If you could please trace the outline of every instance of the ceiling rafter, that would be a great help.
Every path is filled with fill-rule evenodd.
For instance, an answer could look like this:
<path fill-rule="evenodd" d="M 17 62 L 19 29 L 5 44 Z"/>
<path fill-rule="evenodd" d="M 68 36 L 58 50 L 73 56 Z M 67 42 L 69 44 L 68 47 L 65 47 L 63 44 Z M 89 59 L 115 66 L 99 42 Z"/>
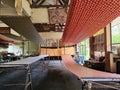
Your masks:
<path fill-rule="evenodd" d="M 59 3 L 62 5 L 66 5 L 64 6 L 68 5 L 69 1 L 70 0 L 59 0 Z"/>
<path fill-rule="evenodd" d="M 53 4 L 55 5 L 51 4 L 46 4 L 48 5 L 44 4 L 43 3 L 47 0 L 32 0 L 32 3 L 31 8 L 35 8 L 46 7 L 46 8 L 53 7 L 68 7 L 69 6 L 68 3 L 69 5 L 69 0 L 61 0 L 57 1 L 59 2 L 59 5 Z"/>
<path fill-rule="evenodd" d="M 46 1 L 44 0 L 38 0 L 34 1 L 34 0 L 32 1 L 32 5 L 37 5 L 38 6 L 44 3 Z"/>

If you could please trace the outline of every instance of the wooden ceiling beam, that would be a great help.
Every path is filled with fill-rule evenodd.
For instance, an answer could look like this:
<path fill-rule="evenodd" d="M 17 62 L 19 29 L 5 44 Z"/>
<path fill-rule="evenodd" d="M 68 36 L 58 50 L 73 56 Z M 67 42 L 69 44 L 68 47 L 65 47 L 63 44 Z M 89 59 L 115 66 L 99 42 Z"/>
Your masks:
<path fill-rule="evenodd" d="M 31 5 L 31 8 L 39 8 L 43 7 L 43 8 L 56 7 L 69 7 L 69 5 L 38 5 L 40 6 L 35 5 Z"/>
<path fill-rule="evenodd" d="M 46 1 L 44 0 L 37 0 L 35 3 L 33 0 L 32 5 L 40 5 L 44 3 Z"/>
<path fill-rule="evenodd" d="M 59 0 L 57 1 L 61 4 L 59 5 L 55 5 L 57 4 L 53 5 L 49 4 L 50 5 L 41 5 L 47 0 L 34 0 L 36 1 L 32 0 L 31 8 L 38 8 L 43 7 L 47 8 L 52 7 L 68 7 L 69 6 L 68 3 L 69 5 L 69 0 Z"/>
<path fill-rule="evenodd" d="M 62 5 L 68 5 L 69 1 L 70 0 L 59 0 L 59 3 Z"/>

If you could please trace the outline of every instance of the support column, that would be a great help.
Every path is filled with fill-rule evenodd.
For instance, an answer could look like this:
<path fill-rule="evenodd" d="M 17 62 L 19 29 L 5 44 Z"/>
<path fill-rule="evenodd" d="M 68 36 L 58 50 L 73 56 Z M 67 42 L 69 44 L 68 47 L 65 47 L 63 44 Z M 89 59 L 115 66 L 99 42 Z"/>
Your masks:
<path fill-rule="evenodd" d="M 22 55 L 24 58 L 24 41 L 22 41 Z"/>
<path fill-rule="evenodd" d="M 15 4 L 16 10 L 18 15 L 22 15 L 22 0 L 15 0 Z"/>
<path fill-rule="evenodd" d="M 105 34 L 105 65 L 106 71 L 110 71 L 110 59 L 111 45 L 111 24 L 108 24 L 105 28 L 104 30 Z"/>
<path fill-rule="evenodd" d="M 93 55 L 94 55 L 94 37 L 92 37 L 94 36 L 90 37 L 89 41 L 90 43 L 89 48 L 90 46 L 90 56 Z"/>

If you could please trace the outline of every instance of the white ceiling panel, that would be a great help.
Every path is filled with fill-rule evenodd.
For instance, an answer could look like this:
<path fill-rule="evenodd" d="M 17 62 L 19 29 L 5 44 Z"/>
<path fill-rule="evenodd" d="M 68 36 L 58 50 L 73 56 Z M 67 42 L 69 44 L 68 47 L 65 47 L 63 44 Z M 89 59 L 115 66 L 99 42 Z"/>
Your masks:
<path fill-rule="evenodd" d="M 46 8 L 40 8 L 38 9 L 32 9 L 31 19 L 33 23 L 49 23 L 48 9 Z"/>

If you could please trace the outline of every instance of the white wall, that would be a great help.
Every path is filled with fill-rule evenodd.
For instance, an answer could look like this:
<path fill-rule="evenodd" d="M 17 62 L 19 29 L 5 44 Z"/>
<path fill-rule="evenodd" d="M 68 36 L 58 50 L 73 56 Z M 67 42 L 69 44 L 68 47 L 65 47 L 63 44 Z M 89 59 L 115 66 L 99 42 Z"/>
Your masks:
<path fill-rule="evenodd" d="M 26 0 L 22 0 L 22 7 L 26 12 L 28 16 L 31 16 L 31 10 L 29 2 Z"/>
<path fill-rule="evenodd" d="M 8 48 L 8 52 L 10 53 L 14 53 L 16 55 L 21 55 L 22 54 L 22 50 L 21 45 L 10 44 Z"/>
<path fill-rule="evenodd" d="M 120 17 L 118 17 L 111 22 L 111 26 L 114 26 L 120 24 Z"/>
<path fill-rule="evenodd" d="M 22 44 L 22 43 L 18 45 L 13 44 L 9 45 L 8 50 L 9 53 L 14 53 L 16 55 L 22 55 L 23 53 L 23 47 L 24 47 L 24 55 L 29 55 L 27 54 L 32 55 L 34 55 L 38 53 L 39 49 L 39 44 L 34 43 L 29 41 L 25 41 L 27 42 L 24 42 L 24 46 Z"/>
<path fill-rule="evenodd" d="M 48 9 L 46 8 L 41 8 L 37 9 L 32 9 L 31 18 L 32 22 L 35 23 L 49 23 Z"/>
<path fill-rule="evenodd" d="M 43 32 L 39 33 L 43 40 L 50 39 L 56 39 L 60 40 L 62 38 L 63 32 Z"/>

